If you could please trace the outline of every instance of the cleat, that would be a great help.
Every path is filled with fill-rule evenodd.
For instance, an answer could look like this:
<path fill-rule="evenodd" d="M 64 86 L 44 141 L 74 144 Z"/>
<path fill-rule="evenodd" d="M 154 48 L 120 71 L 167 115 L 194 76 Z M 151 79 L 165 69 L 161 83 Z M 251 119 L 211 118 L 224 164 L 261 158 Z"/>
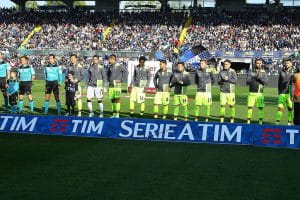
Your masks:
<path fill-rule="evenodd" d="M 162 119 L 166 119 L 166 114 L 165 116 L 164 114 Z"/>
<path fill-rule="evenodd" d="M 198 122 L 198 118 L 195 118 L 195 121 Z"/>
<path fill-rule="evenodd" d="M 290 122 L 288 122 L 288 126 L 291 126 L 293 124 Z"/>
<path fill-rule="evenodd" d="M 92 111 L 90 114 L 89 112 L 89 117 L 94 117 L 94 113 Z"/>
<path fill-rule="evenodd" d="M 234 118 L 231 118 L 230 121 L 230 123 L 234 123 Z"/>
<path fill-rule="evenodd" d="M 247 124 L 251 124 L 251 120 L 249 118 L 247 121 Z"/>
<path fill-rule="evenodd" d="M 66 113 L 65 116 L 70 116 L 71 114 L 70 113 Z"/>
<path fill-rule="evenodd" d="M 142 112 L 141 111 L 140 116 L 143 116 L 145 114 Z"/>
<path fill-rule="evenodd" d="M 79 113 L 78 111 L 78 115 L 76 116 L 81 117 L 82 116 L 80 111 Z"/>
<path fill-rule="evenodd" d="M 158 117 L 157 113 L 156 115 L 155 113 L 154 118 L 157 119 Z"/>
<path fill-rule="evenodd" d="M 222 118 L 224 117 L 220 118 L 220 122 L 223 123 L 224 123 L 224 118 Z"/>
<path fill-rule="evenodd" d="M 103 113 L 100 113 L 99 116 L 101 118 L 103 118 Z"/>
<path fill-rule="evenodd" d="M 177 117 L 174 117 L 174 121 L 177 121 L 178 120 Z"/>
<path fill-rule="evenodd" d="M 188 121 L 188 118 L 185 118 L 184 121 Z"/>
<path fill-rule="evenodd" d="M 206 117 L 205 122 L 208 122 L 210 120 L 207 118 Z"/>

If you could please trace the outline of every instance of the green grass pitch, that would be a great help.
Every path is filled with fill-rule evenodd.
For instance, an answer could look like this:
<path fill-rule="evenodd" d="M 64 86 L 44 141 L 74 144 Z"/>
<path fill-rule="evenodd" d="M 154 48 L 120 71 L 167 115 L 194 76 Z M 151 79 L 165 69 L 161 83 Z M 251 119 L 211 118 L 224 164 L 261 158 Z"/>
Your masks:
<path fill-rule="evenodd" d="M 51 136 L 4 134 L 0 134 L 0 199 L 122 199 L 152 199 L 217 199 L 224 200 L 229 199 L 248 200 L 261 199 L 265 200 L 276 199 L 296 200 L 300 198 L 299 186 L 300 182 L 299 160 L 300 150 L 261 148 L 246 146 L 196 144 L 121 140 Z M 277 92 L 275 88 L 267 88 L 265 92 L 266 110 L 265 121 L 270 124 L 274 123 L 277 104 Z M 237 87 L 237 122 L 245 122 L 246 112 L 247 87 Z M 36 81 L 32 91 L 35 97 L 36 110 L 34 114 L 42 114 L 44 99 L 44 86 L 43 81 Z M 218 99 L 218 87 L 213 87 L 212 121 L 218 121 L 219 110 Z M 121 117 L 128 117 L 129 98 L 121 98 Z M 153 99 L 146 99 L 146 118 L 152 118 Z M 110 116 L 110 104 L 107 98 L 104 100 L 105 116 Z M 190 111 L 192 115 L 193 95 L 195 88 L 190 89 Z M 52 99 L 52 107 L 51 112 L 55 114 L 55 103 Z M 88 112 L 84 103 L 85 116 Z M 64 106 L 64 98 L 62 94 L 61 99 Z M 28 107 L 25 107 L 25 115 L 28 111 Z M 286 123 L 286 114 L 282 124 Z M 94 103 L 95 110 L 99 107 Z"/>

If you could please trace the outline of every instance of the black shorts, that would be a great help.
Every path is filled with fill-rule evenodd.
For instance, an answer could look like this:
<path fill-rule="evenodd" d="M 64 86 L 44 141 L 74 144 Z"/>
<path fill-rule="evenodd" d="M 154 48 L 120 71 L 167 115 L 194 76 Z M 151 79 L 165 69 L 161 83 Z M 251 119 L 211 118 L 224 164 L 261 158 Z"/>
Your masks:
<path fill-rule="evenodd" d="M 0 89 L 2 92 L 6 92 L 7 90 L 6 83 L 7 85 L 6 77 L 3 78 L 2 76 L 0 79 Z"/>
<path fill-rule="evenodd" d="M 66 105 L 74 106 L 76 102 L 75 99 L 75 92 L 66 92 Z"/>
<path fill-rule="evenodd" d="M 53 91 L 53 94 L 59 94 L 59 86 L 57 81 L 46 81 L 45 95 L 46 94 L 51 94 Z"/>
<path fill-rule="evenodd" d="M 16 92 L 10 95 L 9 96 L 9 104 L 12 106 L 17 105 L 18 101 L 18 92 Z"/>
<path fill-rule="evenodd" d="M 30 95 L 31 93 L 32 82 L 30 81 L 20 81 L 20 86 L 19 84 L 20 89 L 19 90 L 19 94 L 22 95 L 27 94 L 25 95 Z"/>

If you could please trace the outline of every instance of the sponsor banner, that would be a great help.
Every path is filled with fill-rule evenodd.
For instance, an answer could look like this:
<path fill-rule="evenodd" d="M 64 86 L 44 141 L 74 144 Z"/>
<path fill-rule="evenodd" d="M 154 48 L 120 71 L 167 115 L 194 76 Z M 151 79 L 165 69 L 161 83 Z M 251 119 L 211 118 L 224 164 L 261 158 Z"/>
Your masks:
<path fill-rule="evenodd" d="M 39 134 L 50 135 L 74 136 L 83 137 L 110 138 L 125 139 L 148 140 L 183 142 L 202 143 L 250 145 L 269 147 L 294 148 L 300 148 L 300 137 L 299 135 L 300 127 L 292 126 L 253 125 L 243 124 L 212 123 L 198 122 L 191 122 L 164 120 L 143 119 L 109 118 L 68 117 L 54 116 L 9 115 L 0 115 L 0 132 L 5 133 Z"/>

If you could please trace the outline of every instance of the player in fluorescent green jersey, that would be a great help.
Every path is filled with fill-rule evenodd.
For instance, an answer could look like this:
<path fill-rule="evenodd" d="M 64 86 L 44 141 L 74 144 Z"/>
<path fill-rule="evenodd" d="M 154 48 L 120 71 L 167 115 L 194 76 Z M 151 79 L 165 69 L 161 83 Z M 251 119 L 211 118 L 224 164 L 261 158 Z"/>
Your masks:
<path fill-rule="evenodd" d="M 276 124 L 279 124 L 281 120 L 283 112 L 285 107 L 287 107 L 288 111 L 288 125 L 292 125 L 291 124 L 293 120 L 293 104 L 292 99 L 290 94 L 291 90 L 292 81 L 293 73 L 293 64 L 291 59 L 286 59 L 284 62 L 283 68 L 279 70 L 278 89 L 279 96 L 278 103 L 278 110 L 276 116 Z"/>
<path fill-rule="evenodd" d="M 191 83 L 191 81 L 189 73 L 185 71 L 185 67 L 183 62 L 179 62 L 175 65 L 177 66 L 177 70 L 172 74 L 169 87 L 174 87 L 174 100 L 173 98 L 174 105 L 174 120 L 178 119 L 180 105 L 184 106 L 183 107 L 184 120 L 187 121 L 188 119 L 188 98 L 187 94 L 188 90 L 188 87 Z"/>
<path fill-rule="evenodd" d="M 223 124 L 226 111 L 226 104 L 228 104 L 230 109 L 230 122 L 234 124 L 235 111 L 235 107 L 234 109 L 235 103 L 235 85 L 237 81 L 237 76 L 235 70 L 231 68 L 231 61 L 229 60 L 225 60 L 223 64 L 223 68 L 219 73 L 218 79 L 218 83 L 220 86 L 220 122 Z"/>
<path fill-rule="evenodd" d="M 265 108 L 264 99 L 264 95 L 263 90 L 265 85 L 267 85 L 268 79 L 267 74 L 263 68 L 263 60 L 259 58 L 255 60 L 255 64 L 254 69 L 250 70 L 249 71 L 248 73 L 246 82 L 249 87 L 248 104 L 247 102 L 248 107 L 247 116 L 247 123 L 250 125 L 253 112 L 253 108 L 256 104 L 256 106 L 259 110 L 259 124 L 263 124 L 264 112 L 264 106 Z"/>

